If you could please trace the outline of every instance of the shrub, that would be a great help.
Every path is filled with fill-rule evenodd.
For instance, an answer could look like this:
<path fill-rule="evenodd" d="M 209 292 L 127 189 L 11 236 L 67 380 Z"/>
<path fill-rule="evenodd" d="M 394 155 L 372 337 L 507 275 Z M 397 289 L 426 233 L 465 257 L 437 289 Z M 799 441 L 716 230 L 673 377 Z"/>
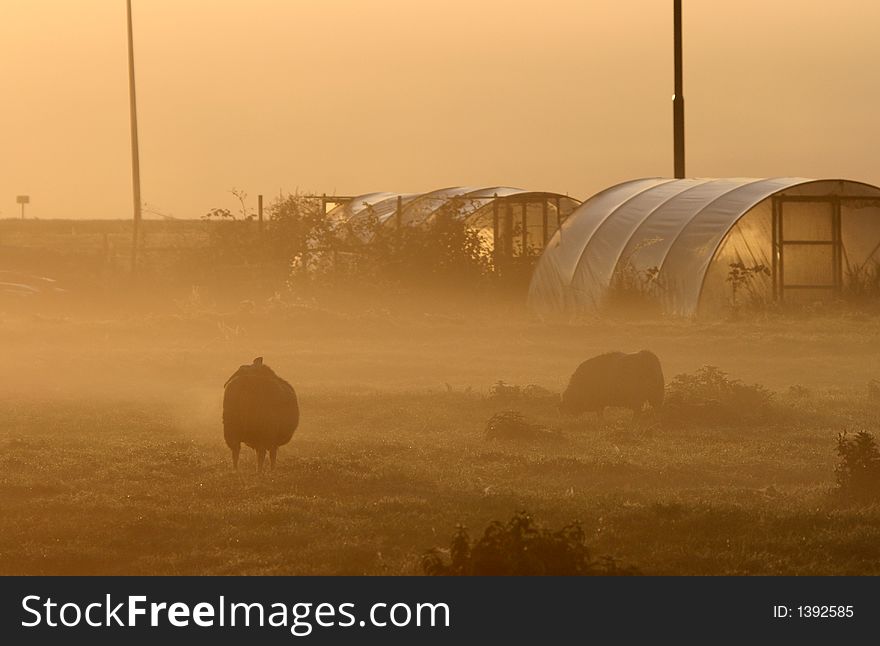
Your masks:
<path fill-rule="evenodd" d="M 520 386 L 508 384 L 501 380 L 499 380 L 490 388 L 489 399 L 506 400 L 518 399 L 522 394 Z"/>
<path fill-rule="evenodd" d="M 534 384 L 530 384 L 523 386 L 508 384 L 500 379 L 490 388 L 489 395 L 490 399 L 501 401 L 507 401 L 527 399 L 538 400 L 557 399 L 558 395 L 545 388 Z"/>
<path fill-rule="evenodd" d="M 536 525 L 529 513 L 520 510 L 506 524 L 496 520 L 489 524 L 481 538 L 473 543 L 465 527 L 457 526 L 448 551 L 449 557 L 447 562 L 444 552 L 436 548 L 427 551 L 422 558 L 422 567 L 425 574 L 433 576 L 542 576 L 626 575 L 639 574 L 635 568 L 618 566 L 612 558 L 591 559 L 584 532 L 579 522 L 573 522 L 556 531 L 551 531 Z"/>
<path fill-rule="evenodd" d="M 441 210 L 430 221 L 415 225 L 390 226 L 374 217 L 368 217 L 354 225 L 331 225 L 324 217 L 293 203 L 277 213 L 288 213 L 287 217 L 279 220 L 286 228 L 280 239 L 300 241 L 287 250 L 290 260 L 289 288 L 301 290 L 307 286 L 316 287 L 315 294 L 322 297 L 329 287 L 346 291 L 369 292 L 383 295 L 422 292 L 470 293 L 481 292 L 492 277 L 491 256 L 478 232 L 448 212 Z"/>
<path fill-rule="evenodd" d="M 659 295 L 661 291 L 658 280 L 659 276 L 659 267 L 653 267 L 639 270 L 630 263 L 623 263 L 614 273 L 605 296 L 605 309 L 609 314 L 656 316 L 662 312 L 662 302 Z"/>
<path fill-rule="evenodd" d="M 663 310 L 662 298 L 663 288 L 659 266 L 641 267 L 633 260 L 644 249 L 661 242 L 661 238 L 651 238 L 641 242 L 630 252 L 620 259 L 608 285 L 604 301 L 604 310 L 610 314 L 634 317 L 655 317 L 661 315 Z"/>
<path fill-rule="evenodd" d="M 873 260 L 868 260 L 861 264 L 855 264 L 847 268 L 844 283 L 843 296 L 848 300 L 858 305 L 876 304 L 880 298 L 880 262 Z"/>
<path fill-rule="evenodd" d="M 518 411 L 509 410 L 495 414 L 488 420 L 485 430 L 485 438 L 489 440 L 497 439 L 512 440 L 557 439 L 561 439 L 560 434 L 548 430 L 541 425 L 530 422 Z"/>
<path fill-rule="evenodd" d="M 290 194 L 277 199 L 269 208 L 269 217 L 266 223 L 265 250 L 266 255 L 275 261 L 283 263 L 289 268 L 298 263 L 308 265 L 315 257 L 331 256 L 343 250 L 344 246 L 333 234 L 330 223 L 325 214 L 320 200 L 296 194 Z"/>
<path fill-rule="evenodd" d="M 461 217 L 462 205 L 453 201 L 439 209 L 427 220 L 393 226 L 368 210 L 367 216 L 350 223 L 327 217 L 322 199 L 298 194 L 281 196 L 268 207 L 266 221 L 260 227 L 243 191 L 232 190 L 241 206 L 235 211 L 216 207 L 204 216 L 209 236 L 195 268 L 224 285 L 230 276 L 236 279 L 257 279 L 275 292 L 285 286 L 299 297 L 322 298 L 330 294 L 408 295 L 417 292 L 438 292 L 448 295 L 486 296 L 488 286 L 498 287 L 489 243 Z"/>
<path fill-rule="evenodd" d="M 839 433 L 837 440 L 837 453 L 840 459 L 835 471 L 838 488 L 838 493 L 846 498 L 853 499 L 877 498 L 880 494 L 880 451 L 872 434 L 865 431 L 860 431 L 851 436 L 847 432 Z"/>
<path fill-rule="evenodd" d="M 665 419 L 680 423 L 741 424 L 764 420 L 772 416 L 773 410 L 772 392 L 758 384 L 748 385 L 738 380 L 730 379 L 726 373 L 714 366 L 704 366 L 692 374 L 679 374 L 667 386 L 666 399 L 662 411 Z"/>
<path fill-rule="evenodd" d="M 372 265 L 370 269 L 383 283 L 406 288 L 423 288 L 467 290 L 481 285 L 491 274 L 491 256 L 477 231 L 469 227 L 467 223 L 454 217 L 454 213 L 442 209 L 428 223 L 417 226 L 403 226 L 399 229 L 382 225 L 377 227 L 371 241 L 365 244 L 361 251 L 363 255 L 362 262 Z"/>
<path fill-rule="evenodd" d="M 288 278 L 291 266 L 310 263 L 323 254 L 336 252 L 336 241 L 332 236 L 320 200 L 296 194 L 278 197 L 269 207 L 262 228 L 257 221 L 256 215 L 248 205 L 248 194 L 235 188 L 230 192 L 241 203 L 237 214 L 226 208 L 214 208 L 203 217 L 207 225 L 208 239 L 196 268 L 209 276 L 227 278 L 230 274 L 245 280 L 263 279 L 275 289 L 281 287 Z"/>
<path fill-rule="evenodd" d="M 233 266 L 248 265 L 257 261 L 260 255 L 258 230 L 254 222 L 255 216 L 246 205 L 247 193 L 233 188 L 230 192 L 240 203 L 238 215 L 225 208 L 214 208 L 202 217 L 207 223 L 208 235 L 205 260 L 209 266 Z"/>
<path fill-rule="evenodd" d="M 762 290 L 755 283 L 762 277 L 770 277 L 771 270 L 762 264 L 756 264 L 750 267 L 741 262 L 729 263 L 730 268 L 726 280 L 731 286 L 731 298 L 730 303 L 732 316 L 737 317 L 743 304 L 740 296 L 741 292 L 745 292 L 747 296 L 747 302 L 753 306 L 767 305 L 762 300 Z"/>
<path fill-rule="evenodd" d="M 794 384 L 789 387 L 788 391 L 788 395 L 793 398 L 800 399 L 804 399 L 810 397 L 812 393 L 810 389 L 802 385 L 798 384 Z"/>

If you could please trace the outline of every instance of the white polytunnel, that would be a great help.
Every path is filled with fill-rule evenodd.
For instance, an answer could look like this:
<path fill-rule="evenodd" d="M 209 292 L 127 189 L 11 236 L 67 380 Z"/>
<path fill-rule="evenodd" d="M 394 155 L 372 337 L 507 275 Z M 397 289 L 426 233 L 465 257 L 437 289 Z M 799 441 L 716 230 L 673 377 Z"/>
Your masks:
<path fill-rule="evenodd" d="M 327 215 L 334 228 L 340 233 L 365 242 L 374 234 L 376 227 L 426 227 L 442 213 L 467 223 L 469 228 L 477 231 L 487 252 L 494 256 L 496 269 L 522 264 L 529 271 L 559 226 L 580 204 L 579 200 L 557 193 L 529 191 L 512 187 L 493 186 L 484 188 L 462 187 L 449 187 L 421 194 L 371 193 L 350 198 L 329 211 Z"/>
<path fill-rule="evenodd" d="M 562 225 L 547 245 L 532 276 L 528 299 L 530 308 L 543 317 L 596 313 L 619 298 L 640 299 L 668 314 L 683 316 L 716 315 L 743 305 L 779 302 L 809 303 L 836 298 L 848 290 L 858 290 L 863 281 L 880 279 L 880 187 L 849 180 L 785 177 L 760 179 L 746 178 L 695 179 L 644 178 L 610 187 L 584 202 Z"/>

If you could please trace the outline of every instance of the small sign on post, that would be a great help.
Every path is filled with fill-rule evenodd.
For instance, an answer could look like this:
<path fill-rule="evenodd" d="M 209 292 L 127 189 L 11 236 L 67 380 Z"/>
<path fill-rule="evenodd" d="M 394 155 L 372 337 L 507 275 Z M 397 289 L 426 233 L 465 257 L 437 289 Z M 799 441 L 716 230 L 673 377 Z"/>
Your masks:
<path fill-rule="evenodd" d="M 30 203 L 30 199 L 29 195 L 18 195 L 16 198 L 16 202 L 21 205 L 21 219 L 24 220 L 25 205 Z"/>

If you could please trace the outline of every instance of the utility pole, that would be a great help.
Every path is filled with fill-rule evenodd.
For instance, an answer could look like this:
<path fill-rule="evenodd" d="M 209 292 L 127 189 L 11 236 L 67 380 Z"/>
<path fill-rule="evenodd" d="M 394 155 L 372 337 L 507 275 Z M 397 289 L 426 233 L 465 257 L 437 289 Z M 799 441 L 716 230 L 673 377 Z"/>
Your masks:
<path fill-rule="evenodd" d="M 132 165 L 133 195 L 133 232 L 131 258 L 131 272 L 134 277 L 137 270 L 137 259 L 139 236 L 139 231 L 141 223 L 141 196 L 137 115 L 133 42 L 132 17 L 131 0 L 126 0 L 127 14 L 128 60 L 129 82 L 130 114 Z"/>
<path fill-rule="evenodd" d="M 674 81 L 673 110 L 674 142 L 674 175 L 676 179 L 685 179 L 685 135 L 683 83 L 682 56 L 682 0 L 673 0 L 674 8 Z"/>

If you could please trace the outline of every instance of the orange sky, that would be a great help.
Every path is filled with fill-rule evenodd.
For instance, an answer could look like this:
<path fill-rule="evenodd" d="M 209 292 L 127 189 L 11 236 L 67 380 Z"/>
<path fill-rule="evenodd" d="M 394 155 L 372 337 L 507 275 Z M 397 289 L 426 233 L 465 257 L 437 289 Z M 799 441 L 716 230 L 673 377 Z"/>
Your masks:
<path fill-rule="evenodd" d="M 151 207 L 178 217 L 198 217 L 214 206 L 231 206 L 230 188 L 271 195 L 284 191 L 358 193 L 379 190 L 422 191 L 449 185 L 509 185 L 585 196 L 629 177 L 671 174 L 671 0 L 134 0 L 143 197 Z M 849 178 L 879 183 L 880 8 L 876 0 L 737 0 L 684 0 L 688 175 L 794 175 Z M 0 217 L 16 217 L 18 192 L 32 195 L 28 214 L 37 217 L 131 217 L 131 194 L 124 0 L 2 0 L 0 19 Z"/>

